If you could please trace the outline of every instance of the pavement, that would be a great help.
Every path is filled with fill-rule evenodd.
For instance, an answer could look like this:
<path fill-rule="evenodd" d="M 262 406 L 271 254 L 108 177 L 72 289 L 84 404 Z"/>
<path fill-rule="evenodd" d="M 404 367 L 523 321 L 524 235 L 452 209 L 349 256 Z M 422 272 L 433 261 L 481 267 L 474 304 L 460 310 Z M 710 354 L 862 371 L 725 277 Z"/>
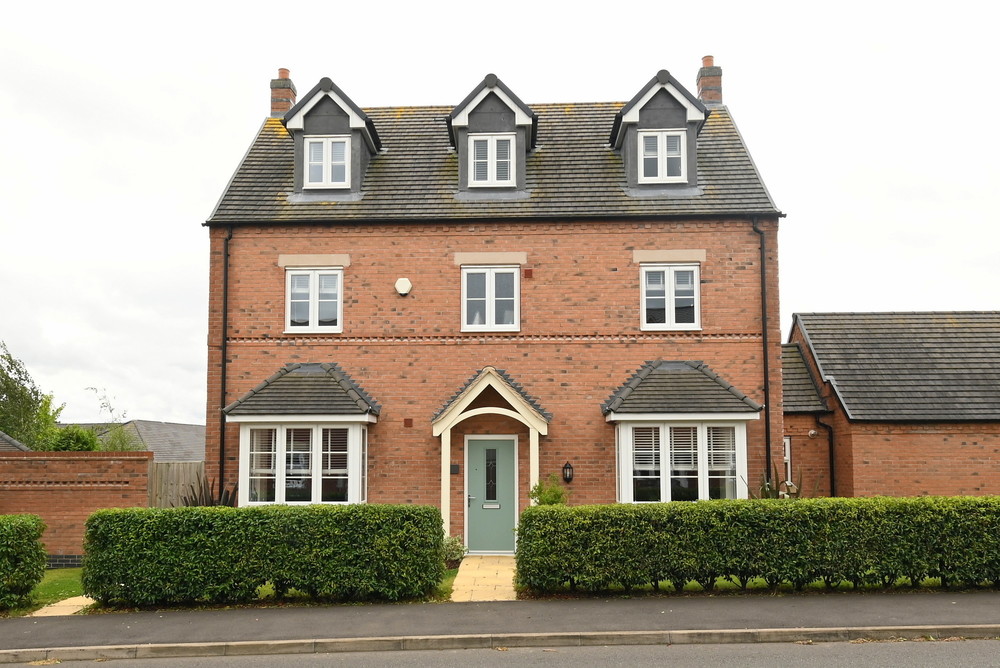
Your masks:
<path fill-rule="evenodd" d="M 154 611 L 79 615 L 40 616 L 0 619 L 0 663 L 191 656 L 252 655 L 397 650 L 599 645 L 758 642 L 821 642 L 872 639 L 968 637 L 1000 638 L 1000 591 L 836 593 L 786 595 L 734 594 L 622 598 L 579 598 L 535 600 L 473 600 L 500 571 L 503 562 L 468 557 L 456 579 L 455 595 L 469 600 L 437 603 L 382 604 Z M 492 584 L 496 596 L 507 595 L 513 586 Z"/>

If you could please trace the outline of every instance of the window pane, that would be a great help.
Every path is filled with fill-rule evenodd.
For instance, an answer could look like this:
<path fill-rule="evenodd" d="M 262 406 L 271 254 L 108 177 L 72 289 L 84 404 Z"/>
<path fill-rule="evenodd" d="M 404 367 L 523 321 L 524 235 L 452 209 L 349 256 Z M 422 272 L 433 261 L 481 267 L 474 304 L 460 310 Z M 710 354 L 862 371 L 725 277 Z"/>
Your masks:
<path fill-rule="evenodd" d="M 495 324 L 500 325 L 509 325 L 514 324 L 514 299 L 498 299 L 495 303 Z"/>
<path fill-rule="evenodd" d="M 249 502 L 274 502 L 275 498 L 276 480 L 273 478 L 251 478 L 249 489 Z"/>
<path fill-rule="evenodd" d="M 290 306 L 290 320 L 289 325 L 292 327 L 300 327 L 309 325 L 309 302 L 292 302 Z"/>
<path fill-rule="evenodd" d="M 678 135 L 668 135 L 665 137 L 666 143 L 666 156 L 679 156 L 681 153 L 681 137 Z"/>
<path fill-rule="evenodd" d="M 678 177 L 682 176 L 682 162 L 680 157 L 669 157 L 667 160 L 667 176 Z"/>
<path fill-rule="evenodd" d="M 670 427 L 670 434 L 671 466 L 672 471 L 677 471 L 682 475 L 681 471 L 688 470 L 697 470 L 698 466 L 697 439 L 697 427 Z"/>
<path fill-rule="evenodd" d="M 345 161 L 346 149 L 346 142 L 340 141 L 331 142 L 331 163 L 342 163 Z"/>
<path fill-rule="evenodd" d="M 643 165 L 643 177 L 653 178 L 658 176 L 658 159 L 654 157 L 652 158 L 644 158 L 642 163 Z"/>
<path fill-rule="evenodd" d="M 323 162 L 323 143 L 318 141 L 313 142 L 308 142 L 309 152 L 309 162 Z"/>
<path fill-rule="evenodd" d="M 473 144 L 474 146 L 474 159 L 477 161 L 484 161 L 488 160 L 488 140 L 482 139 L 484 140 L 474 140 Z"/>
<path fill-rule="evenodd" d="M 323 428 L 322 433 L 322 471 L 321 502 L 346 502 L 348 498 L 349 479 L 348 474 L 348 430 L 343 428 Z"/>
<path fill-rule="evenodd" d="M 671 476 L 671 500 L 676 501 L 694 501 L 698 500 L 698 485 L 696 476 L 686 477 L 677 477 Z"/>
<path fill-rule="evenodd" d="M 508 139 L 498 139 L 496 142 L 496 159 L 499 161 L 505 161 L 510 159 L 510 147 L 511 141 Z"/>
<path fill-rule="evenodd" d="M 248 496 L 250 502 L 274 502 L 276 486 L 276 429 L 250 429 L 250 474 Z"/>
<path fill-rule="evenodd" d="M 498 139 L 496 142 L 496 181 L 501 182 L 510 180 L 510 149 L 511 141 L 508 139 Z"/>
<path fill-rule="evenodd" d="M 496 165 L 496 181 L 499 182 L 510 181 L 510 165 L 509 161 L 498 161 Z"/>
<path fill-rule="evenodd" d="M 660 431 L 658 427 L 636 427 L 632 429 L 633 449 L 633 500 L 637 502 L 661 502 L 660 469 Z"/>
<path fill-rule="evenodd" d="M 331 166 L 331 183 L 346 183 L 346 166 L 342 164 L 339 165 L 335 164 Z"/>
<path fill-rule="evenodd" d="M 294 274 L 290 279 L 292 298 L 297 300 L 308 299 L 309 295 L 310 276 L 306 274 Z"/>
<path fill-rule="evenodd" d="M 486 295 L 486 273 L 481 272 L 470 272 L 466 273 L 466 297 L 472 299 L 485 299 Z"/>
<path fill-rule="evenodd" d="M 310 164 L 308 172 L 308 181 L 311 183 L 322 183 L 323 179 L 323 168 L 322 164 Z"/>
<path fill-rule="evenodd" d="M 329 503 L 334 502 L 347 502 L 348 498 L 348 490 L 349 484 L 346 475 L 343 477 L 324 477 L 322 484 L 322 494 L 321 501 Z"/>
<path fill-rule="evenodd" d="M 494 288 L 496 298 L 513 298 L 515 294 L 515 278 L 513 272 L 509 271 L 499 271 L 494 274 Z"/>
<path fill-rule="evenodd" d="M 716 478 L 710 477 L 708 482 L 709 486 L 709 499 L 731 499 L 736 498 L 736 478 L 732 477 Z"/>
<path fill-rule="evenodd" d="M 485 501 L 494 503 L 497 499 L 497 450 L 489 448 L 485 450 Z"/>
<path fill-rule="evenodd" d="M 673 273 L 674 283 L 674 321 L 678 324 L 693 324 L 695 320 L 695 285 L 694 278 L 695 272 L 691 270 L 678 270 Z"/>
<path fill-rule="evenodd" d="M 486 324 L 486 299 L 478 300 L 467 300 L 466 307 L 466 325 L 481 325 Z"/>
<path fill-rule="evenodd" d="M 643 138 L 643 155 L 647 157 L 651 156 L 655 157 L 658 153 L 658 137 L 655 135 L 645 135 Z"/>
<path fill-rule="evenodd" d="M 335 274 L 321 274 L 319 277 L 319 298 L 322 300 L 335 300 L 338 296 L 338 289 L 339 277 Z"/>
<path fill-rule="evenodd" d="M 319 320 L 318 325 L 324 327 L 333 327 L 338 324 L 337 313 L 338 309 L 338 305 L 336 301 L 324 301 L 319 303 L 318 307 L 319 315 Z"/>

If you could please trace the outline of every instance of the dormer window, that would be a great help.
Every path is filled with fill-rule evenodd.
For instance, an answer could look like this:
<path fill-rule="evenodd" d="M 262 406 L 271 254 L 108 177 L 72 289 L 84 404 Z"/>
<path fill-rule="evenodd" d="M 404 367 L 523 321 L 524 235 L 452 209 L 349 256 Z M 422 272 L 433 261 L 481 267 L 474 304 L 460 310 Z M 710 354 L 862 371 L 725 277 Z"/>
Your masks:
<path fill-rule="evenodd" d="M 639 169 L 639 183 L 665 183 L 686 181 L 686 134 L 684 130 L 666 130 L 654 132 L 642 131 L 638 133 L 641 150 Z"/>
<path fill-rule="evenodd" d="M 304 139 L 305 149 L 304 153 L 306 162 L 304 170 L 305 178 L 303 184 L 303 188 L 349 188 L 351 183 L 350 176 L 350 136 L 336 136 L 332 137 L 308 137 Z"/>
<path fill-rule="evenodd" d="M 328 78 L 324 78 L 283 116 L 283 122 L 294 142 L 294 192 L 289 195 L 289 201 L 356 201 L 363 197 L 362 186 L 369 163 L 377 156 L 382 147 L 374 124 L 356 104 Z"/>
<path fill-rule="evenodd" d="M 475 134 L 469 134 L 469 153 L 472 163 L 469 182 L 469 187 L 484 186 L 512 186 L 516 184 L 515 175 L 515 163 L 513 159 L 513 152 L 516 136 L 513 132 L 495 135 Z"/>
<path fill-rule="evenodd" d="M 527 156 L 535 145 L 537 133 L 537 115 L 494 75 L 490 73 L 448 116 L 449 136 L 458 156 L 458 198 L 471 200 L 514 199 L 529 196 L 526 189 Z"/>
<path fill-rule="evenodd" d="M 627 193 L 636 196 L 693 196 L 699 194 L 697 165 L 698 135 L 709 113 L 706 107 L 694 97 L 666 71 L 660 71 L 638 94 L 617 113 L 610 138 L 611 147 L 621 153 L 626 172 Z"/>

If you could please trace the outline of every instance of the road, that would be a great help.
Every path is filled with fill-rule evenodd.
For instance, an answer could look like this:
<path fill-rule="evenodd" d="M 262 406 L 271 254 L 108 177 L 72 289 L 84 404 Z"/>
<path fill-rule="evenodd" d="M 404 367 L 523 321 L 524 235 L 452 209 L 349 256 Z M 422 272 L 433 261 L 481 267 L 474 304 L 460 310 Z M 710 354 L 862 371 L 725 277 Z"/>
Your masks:
<path fill-rule="evenodd" d="M 951 665 L 966 668 L 1000 667 L 1000 640 L 954 640 L 950 641 L 925 641 L 795 644 L 772 643 L 750 644 L 533 648 L 512 648 L 505 650 L 441 650 L 298 655 L 209 657 L 185 659 L 114 660 L 105 662 L 109 668 L 136 666 L 143 668 L 305 668 L 323 666 L 424 668 L 434 666 L 460 665 L 466 668 L 505 666 L 557 668 L 578 668 L 582 666 L 710 666 L 714 668 L 773 668 L 778 665 L 812 668 L 871 666 L 887 667 L 896 666 L 938 668 Z"/>

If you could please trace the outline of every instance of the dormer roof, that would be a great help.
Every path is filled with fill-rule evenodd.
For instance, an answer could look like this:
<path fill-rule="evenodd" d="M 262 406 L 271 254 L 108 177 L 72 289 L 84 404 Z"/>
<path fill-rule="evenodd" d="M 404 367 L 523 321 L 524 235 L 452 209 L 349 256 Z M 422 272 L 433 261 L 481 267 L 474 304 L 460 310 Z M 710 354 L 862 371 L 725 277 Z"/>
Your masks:
<path fill-rule="evenodd" d="M 666 70 L 661 70 L 616 114 L 610 138 L 610 144 L 617 149 L 621 147 L 625 134 L 622 130 L 624 125 L 635 124 L 639 122 L 639 113 L 643 108 L 656 94 L 662 90 L 666 92 L 685 108 L 688 123 L 697 123 L 699 133 L 710 112 L 707 108 Z"/>
<path fill-rule="evenodd" d="M 303 130 L 306 115 L 318 104 L 325 99 L 329 98 L 335 104 L 349 117 L 349 124 L 352 130 L 360 130 L 371 152 L 378 152 L 381 148 L 381 142 L 373 122 L 330 78 L 324 77 L 300 100 L 282 118 L 283 125 L 289 130 Z"/>
<path fill-rule="evenodd" d="M 515 115 L 515 127 L 530 126 L 530 146 L 534 149 L 537 139 L 537 116 L 534 111 L 519 99 L 496 75 L 491 73 L 486 75 L 483 81 L 470 92 L 463 101 L 452 110 L 447 119 L 451 143 L 454 148 L 457 142 L 454 127 L 469 127 L 469 116 L 491 93 L 500 99 Z"/>

